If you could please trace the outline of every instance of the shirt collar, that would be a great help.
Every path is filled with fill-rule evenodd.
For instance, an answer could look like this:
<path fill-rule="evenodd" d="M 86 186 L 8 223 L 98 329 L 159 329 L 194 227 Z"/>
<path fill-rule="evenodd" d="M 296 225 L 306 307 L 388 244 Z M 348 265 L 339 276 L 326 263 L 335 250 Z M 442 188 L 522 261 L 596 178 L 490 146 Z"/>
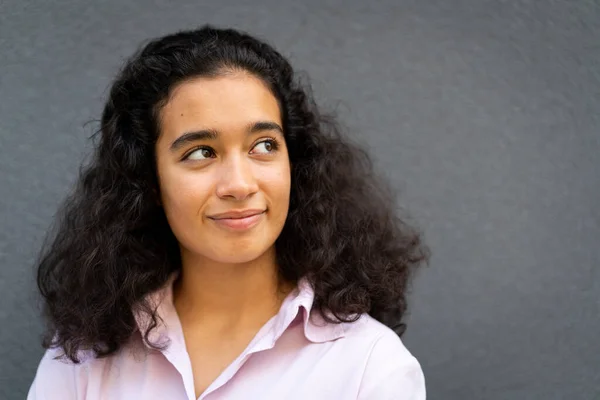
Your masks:
<path fill-rule="evenodd" d="M 305 337 L 313 343 L 321 343 L 335 340 L 344 336 L 345 332 L 343 323 L 336 324 L 327 322 L 320 313 L 312 310 L 314 299 L 314 291 L 308 279 L 302 277 L 293 291 L 289 293 L 283 302 L 278 313 L 272 319 L 270 327 L 265 338 L 270 344 L 271 348 L 292 323 L 297 321 L 302 323 Z M 176 311 L 173 304 L 173 296 L 172 292 L 173 284 L 179 273 L 174 271 L 163 287 L 147 296 L 150 304 L 157 310 L 158 324 L 151 332 L 148 339 L 152 343 L 161 345 L 165 339 L 170 340 L 177 338 L 184 338 Z M 149 316 L 138 312 L 134 312 L 137 325 L 140 332 L 145 332 L 152 322 Z M 145 339 L 144 344 L 148 345 Z"/>

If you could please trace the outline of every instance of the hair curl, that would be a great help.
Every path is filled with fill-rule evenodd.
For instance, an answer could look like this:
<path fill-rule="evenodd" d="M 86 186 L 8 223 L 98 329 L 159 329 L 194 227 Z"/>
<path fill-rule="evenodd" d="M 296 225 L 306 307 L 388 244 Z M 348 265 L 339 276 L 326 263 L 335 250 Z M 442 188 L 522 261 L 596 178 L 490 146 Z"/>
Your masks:
<path fill-rule="evenodd" d="M 157 198 L 158 186 L 154 148 L 158 135 L 159 113 L 175 85 L 197 76 L 214 77 L 235 69 L 250 72 L 265 82 L 279 102 L 292 171 L 289 215 L 275 246 L 281 277 L 292 282 L 307 276 L 315 291 L 314 307 L 331 323 L 355 321 L 361 313 L 368 313 L 401 335 L 405 331 L 406 289 L 413 272 L 418 265 L 428 260 L 429 252 L 420 235 L 395 213 L 395 201 L 388 187 L 375 176 L 370 159 L 362 149 L 344 138 L 334 119 L 320 113 L 307 88 L 300 84 L 287 60 L 269 45 L 243 32 L 206 25 L 196 30 L 182 31 L 150 41 L 126 62 L 113 83 L 100 120 L 100 138 L 90 162 L 83 167 L 73 193 L 67 197 L 55 222 L 56 231 L 41 251 L 37 268 L 37 283 L 43 298 L 47 329 L 43 342 L 44 348 L 61 347 L 67 357 L 77 364 L 79 350 L 92 350 L 95 357 L 109 356 L 129 340 L 136 329 L 135 312 L 145 313 L 152 322 L 144 334 L 145 338 L 157 324 L 156 310 L 146 300 L 147 295 L 163 286 L 172 272 L 180 269 L 179 247 Z"/>

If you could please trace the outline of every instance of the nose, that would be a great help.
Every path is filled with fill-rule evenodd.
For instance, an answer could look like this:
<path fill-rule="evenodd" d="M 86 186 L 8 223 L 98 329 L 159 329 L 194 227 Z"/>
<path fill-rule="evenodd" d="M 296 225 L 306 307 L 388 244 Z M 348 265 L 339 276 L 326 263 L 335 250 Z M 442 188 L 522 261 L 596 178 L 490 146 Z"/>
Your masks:
<path fill-rule="evenodd" d="M 244 200 L 258 191 L 258 185 L 251 167 L 243 156 L 233 156 L 223 161 L 217 186 L 216 191 L 217 196 L 223 199 Z"/>

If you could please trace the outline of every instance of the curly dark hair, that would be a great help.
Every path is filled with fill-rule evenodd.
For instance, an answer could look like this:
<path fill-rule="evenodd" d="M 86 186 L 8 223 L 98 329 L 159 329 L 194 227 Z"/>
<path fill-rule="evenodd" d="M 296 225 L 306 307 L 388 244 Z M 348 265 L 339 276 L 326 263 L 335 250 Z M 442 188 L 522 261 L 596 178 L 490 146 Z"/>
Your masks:
<path fill-rule="evenodd" d="M 158 135 L 159 112 L 166 103 L 175 85 L 195 77 L 215 77 L 232 70 L 247 71 L 264 81 L 279 102 L 286 142 L 292 167 L 289 215 L 275 245 L 280 276 L 291 283 L 307 277 L 315 292 L 314 308 L 331 323 L 355 321 L 362 313 L 367 313 L 402 335 L 408 285 L 416 267 L 429 260 L 429 251 L 418 232 L 398 216 L 395 199 L 389 187 L 375 175 L 371 161 L 363 148 L 344 138 L 335 118 L 321 114 L 306 84 L 301 84 L 288 61 L 270 45 L 241 31 L 205 25 L 197 29 L 181 31 L 151 41 L 141 48 L 126 62 L 113 83 L 94 139 L 99 139 L 91 160 L 83 166 L 76 187 L 63 204 L 55 222 L 53 235 L 48 234 L 37 264 L 37 283 L 43 298 L 47 329 L 43 342 L 44 348 L 60 347 L 71 361 L 78 363 L 81 350 L 91 350 L 95 357 L 106 357 L 120 349 L 138 329 L 134 315 L 139 312 L 149 317 L 152 322 L 144 334 L 145 339 L 158 322 L 156 311 L 147 300 L 147 295 L 165 285 L 170 275 L 182 267 L 178 244 L 159 202 L 154 148 Z"/>

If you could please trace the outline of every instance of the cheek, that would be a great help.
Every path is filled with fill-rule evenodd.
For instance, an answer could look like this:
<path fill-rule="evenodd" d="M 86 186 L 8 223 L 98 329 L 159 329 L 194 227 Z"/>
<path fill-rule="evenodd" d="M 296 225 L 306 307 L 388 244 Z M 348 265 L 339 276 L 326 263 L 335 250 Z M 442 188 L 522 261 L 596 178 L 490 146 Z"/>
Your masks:
<path fill-rule="evenodd" d="M 188 217 L 191 213 L 196 214 L 203 206 L 207 199 L 210 187 L 210 182 L 206 179 L 201 179 L 193 174 L 180 173 L 176 174 L 171 174 L 165 181 L 163 186 L 161 187 L 164 207 L 167 214 L 175 218 Z"/>
<path fill-rule="evenodd" d="M 267 171 L 261 176 L 263 183 L 264 190 L 272 202 L 272 206 L 279 210 L 285 211 L 288 207 L 291 183 L 290 170 L 288 165 L 284 165 L 280 168 L 274 169 Z"/>

